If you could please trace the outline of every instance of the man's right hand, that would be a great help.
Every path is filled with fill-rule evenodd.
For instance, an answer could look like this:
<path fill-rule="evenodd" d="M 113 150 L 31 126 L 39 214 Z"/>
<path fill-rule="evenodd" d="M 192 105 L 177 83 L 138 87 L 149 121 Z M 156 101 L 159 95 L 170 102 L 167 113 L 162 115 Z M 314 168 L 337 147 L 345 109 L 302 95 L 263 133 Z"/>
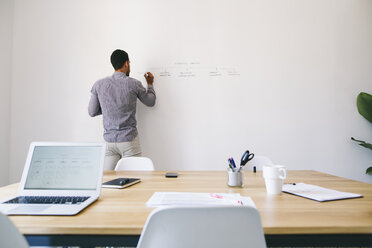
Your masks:
<path fill-rule="evenodd" d="M 146 80 L 148 85 L 153 85 L 154 77 L 152 73 L 150 72 L 148 72 L 144 74 L 144 76 Z"/>

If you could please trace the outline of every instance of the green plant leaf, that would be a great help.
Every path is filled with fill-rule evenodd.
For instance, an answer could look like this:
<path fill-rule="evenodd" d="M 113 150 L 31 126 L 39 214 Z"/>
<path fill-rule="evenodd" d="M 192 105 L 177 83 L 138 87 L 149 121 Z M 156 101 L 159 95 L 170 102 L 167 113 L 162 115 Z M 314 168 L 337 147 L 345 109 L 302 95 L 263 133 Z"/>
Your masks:
<path fill-rule="evenodd" d="M 358 112 L 366 119 L 370 122 L 372 123 L 372 95 L 369 94 L 364 92 L 362 92 L 358 95 L 357 100 L 357 104 Z"/>
<path fill-rule="evenodd" d="M 366 173 L 367 174 L 368 174 L 372 175 L 372 167 L 368 167 L 370 168 L 367 168 Z"/>
<path fill-rule="evenodd" d="M 368 143 L 364 142 L 366 141 L 357 140 L 352 137 L 351 138 L 352 140 L 360 143 L 359 144 L 359 145 L 368 149 L 371 149 L 372 151 L 372 144 Z"/>

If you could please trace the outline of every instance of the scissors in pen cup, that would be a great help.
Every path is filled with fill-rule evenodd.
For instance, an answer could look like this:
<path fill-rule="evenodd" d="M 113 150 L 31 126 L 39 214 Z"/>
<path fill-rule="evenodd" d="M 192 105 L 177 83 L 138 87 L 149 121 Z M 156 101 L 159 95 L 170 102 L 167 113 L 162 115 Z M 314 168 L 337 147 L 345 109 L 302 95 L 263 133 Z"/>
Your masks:
<path fill-rule="evenodd" d="M 247 152 L 246 150 L 241 159 L 241 161 L 240 166 L 244 166 L 246 163 L 254 158 L 254 153 L 250 153 L 248 149 Z"/>

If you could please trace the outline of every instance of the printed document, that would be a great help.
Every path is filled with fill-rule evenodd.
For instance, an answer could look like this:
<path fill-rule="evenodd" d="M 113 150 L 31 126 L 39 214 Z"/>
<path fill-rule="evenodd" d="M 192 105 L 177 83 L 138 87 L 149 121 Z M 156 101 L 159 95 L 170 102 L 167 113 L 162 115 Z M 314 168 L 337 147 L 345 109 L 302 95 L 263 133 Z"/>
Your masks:
<path fill-rule="evenodd" d="M 362 195 L 334 190 L 314 185 L 302 183 L 298 183 L 294 184 L 284 184 L 283 187 L 282 191 L 288 193 L 296 195 L 321 202 L 326 201 L 345 199 L 362 197 Z"/>
<path fill-rule="evenodd" d="M 250 197 L 244 197 L 239 194 L 217 193 L 200 193 L 178 192 L 155 192 L 152 196 L 147 202 L 146 205 L 149 207 L 172 206 L 178 206 L 207 205 L 224 205 L 247 206 L 256 207 L 253 201 Z"/>

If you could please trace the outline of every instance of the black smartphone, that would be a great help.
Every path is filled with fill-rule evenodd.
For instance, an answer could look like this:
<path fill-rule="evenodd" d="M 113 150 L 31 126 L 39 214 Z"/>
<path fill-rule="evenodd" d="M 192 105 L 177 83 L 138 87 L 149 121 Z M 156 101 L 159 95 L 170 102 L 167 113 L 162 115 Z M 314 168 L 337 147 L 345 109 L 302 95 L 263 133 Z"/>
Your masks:
<path fill-rule="evenodd" d="M 178 173 L 174 172 L 167 172 L 165 175 L 165 177 L 170 178 L 177 178 L 178 177 Z"/>

